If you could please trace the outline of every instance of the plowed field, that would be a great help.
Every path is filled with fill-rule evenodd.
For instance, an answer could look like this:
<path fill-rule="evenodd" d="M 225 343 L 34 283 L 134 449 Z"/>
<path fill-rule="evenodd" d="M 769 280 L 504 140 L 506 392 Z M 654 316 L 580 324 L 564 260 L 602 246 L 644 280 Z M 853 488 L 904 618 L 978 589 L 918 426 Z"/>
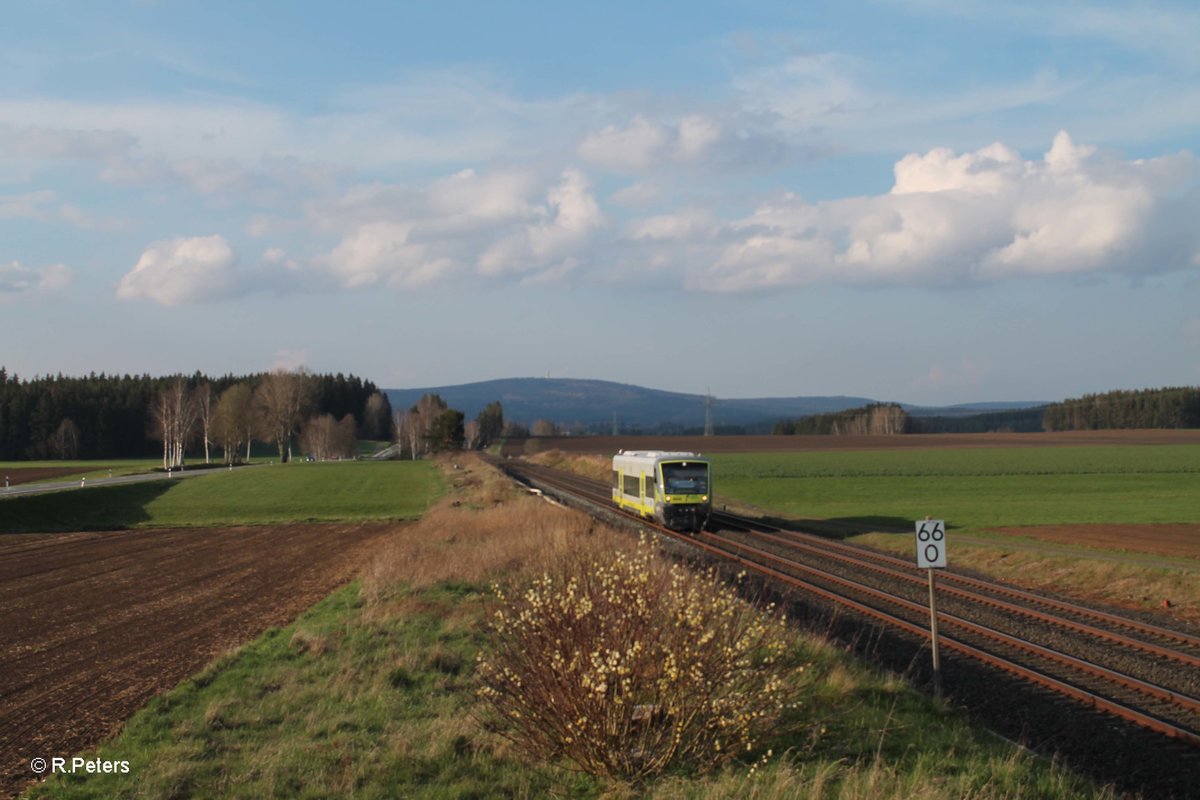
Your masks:
<path fill-rule="evenodd" d="M 843 436 L 821 435 L 771 436 L 571 436 L 507 440 L 501 454 L 513 457 L 555 449 L 573 453 L 598 453 L 611 455 L 620 450 L 661 450 L 712 453 L 760 453 L 835 450 L 879 450 L 901 448 L 1036 447 L 1086 445 L 1200 444 L 1200 430 L 1117 430 L 1034 433 L 929 434 Z"/>
<path fill-rule="evenodd" d="M 99 742 L 155 694 L 171 687 L 220 654 L 251 639 L 270 626 L 286 623 L 351 577 L 371 545 L 403 527 L 395 522 L 56 534 L 13 534 L 0 536 L 0 763 L 0 797 L 14 794 L 36 777 L 28 768 L 31 758 L 69 757 Z"/>
<path fill-rule="evenodd" d="M 1173 524 L 1081 524 L 1034 526 L 995 529 L 995 532 L 1031 537 L 1054 543 L 1076 545 L 1131 552 L 1200 559 L 1200 525 L 1191 523 Z"/>
<path fill-rule="evenodd" d="M 22 468 L 10 468 L 0 471 L 10 486 L 36 481 L 68 476 L 78 477 L 82 472 L 87 472 L 90 468 L 75 467 L 44 467 Z"/>

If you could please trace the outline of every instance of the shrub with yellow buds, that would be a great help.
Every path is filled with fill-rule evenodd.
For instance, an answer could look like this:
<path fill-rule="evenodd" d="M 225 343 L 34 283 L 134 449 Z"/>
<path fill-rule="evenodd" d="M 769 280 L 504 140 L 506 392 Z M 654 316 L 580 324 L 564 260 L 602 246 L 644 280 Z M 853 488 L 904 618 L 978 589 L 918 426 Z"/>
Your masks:
<path fill-rule="evenodd" d="M 518 590 L 497 594 L 498 607 L 490 624 L 494 653 L 479 663 L 479 693 L 493 711 L 491 724 L 533 760 L 565 760 L 587 773 L 634 781 L 674 767 L 706 769 L 753 749 L 762 733 L 790 702 L 781 657 L 789 644 L 786 623 L 777 613 L 761 611 L 746 603 L 712 572 L 698 573 L 660 557 L 645 537 L 633 549 L 612 553 L 584 552 L 566 558 Z"/>

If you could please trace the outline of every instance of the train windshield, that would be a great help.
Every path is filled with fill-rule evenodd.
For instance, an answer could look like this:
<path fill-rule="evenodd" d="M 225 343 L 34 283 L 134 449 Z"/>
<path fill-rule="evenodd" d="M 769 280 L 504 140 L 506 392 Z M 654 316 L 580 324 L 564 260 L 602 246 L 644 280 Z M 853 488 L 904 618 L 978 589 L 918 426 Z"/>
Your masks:
<path fill-rule="evenodd" d="M 708 464 L 700 462 L 678 462 L 676 463 L 663 463 L 661 468 L 663 476 L 665 494 L 708 494 Z"/>

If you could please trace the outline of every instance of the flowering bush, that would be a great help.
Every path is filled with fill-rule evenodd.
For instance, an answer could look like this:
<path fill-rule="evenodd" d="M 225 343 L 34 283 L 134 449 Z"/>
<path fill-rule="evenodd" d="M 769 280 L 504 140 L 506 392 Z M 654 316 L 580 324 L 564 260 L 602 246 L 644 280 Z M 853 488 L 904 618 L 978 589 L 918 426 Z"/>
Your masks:
<path fill-rule="evenodd" d="M 612 553 L 586 553 L 563 559 L 511 595 L 496 587 L 499 603 L 490 624 L 495 647 L 493 656 L 479 659 L 480 694 L 494 712 L 492 724 L 530 758 L 548 760 L 566 759 L 585 772 L 633 781 L 673 767 L 710 768 L 740 752 L 752 750 L 761 731 L 786 706 L 783 655 L 788 640 L 782 616 L 762 613 L 740 599 L 711 572 L 698 574 L 659 557 L 644 537 L 634 549 Z"/>

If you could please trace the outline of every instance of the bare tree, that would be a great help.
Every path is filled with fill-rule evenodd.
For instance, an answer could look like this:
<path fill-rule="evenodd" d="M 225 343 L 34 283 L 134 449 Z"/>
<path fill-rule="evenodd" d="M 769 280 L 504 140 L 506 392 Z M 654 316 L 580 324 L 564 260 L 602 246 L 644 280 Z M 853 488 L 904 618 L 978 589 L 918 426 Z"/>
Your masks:
<path fill-rule="evenodd" d="M 195 403 L 184 378 L 178 377 L 157 395 L 151 408 L 152 436 L 164 442 L 163 469 L 169 469 L 183 466 L 186 447 L 194 434 L 197 417 Z"/>
<path fill-rule="evenodd" d="M 409 446 L 409 451 L 413 460 L 419 458 L 421 454 L 421 446 L 423 438 L 423 430 L 422 421 L 419 413 L 414 408 L 405 416 L 404 425 L 405 437 Z"/>
<path fill-rule="evenodd" d="M 326 460 L 332 458 L 353 458 L 357 446 L 356 420 L 352 414 L 346 414 L 340 421 L 336 421 L 330 413 L 310 418 L 305 424 L 300 439 L 304 450 L 318 460 Z"/>
<path fill-rule="evenodd" d="M 476 420 L 469 420 L 464 423 L 464 447 L 473 451 L 480 442 L 480 423 Z"/>
<path fill-rule="evenodd" d="M 388 427 L 391 420 L 391 413 L 390 404 L 387 399 L 382 393 L 376 392 L 369 397 L 364 408 L 362 429 L 365 439 L 376 440 L 384 438 L 389 434 Z"/>
<path fill-rule="evenodd" d="M 229 464 L 237 463 L 240 459 L 241 450 L 245 448 L 245 459 L 249 461 L 249 450 L 256 427 L 254 396 L 250 386 L 240 382 L 228 388 L 222 393 L 215 406 L 212 423 L 212 434 L 224 452 L 225 462 Z"/>
<path fill-rule="evenodd" d="M 553 436 L 559 433 L 557 427 L 551 420 L 539 419 L 533 423 L 531 431 L 533 436 Z"/>
<path fill-rule="evenodd" d="M 163 442 L 163 470 L 166 471 L 169 467 L 170 443 L 171 439 L 170 434 L 172 426 L 170 404 L 165 390 L 160 392 L 155 396 L 150 409 L 149 424 L 150 428 L 149 435 L 153 438 Z"/>
<path fill-rule="evenodd" d="M 333 454 L 335 443 L 335 437 L 337 424 L 333 416 L 329 414 L 310 418 L 304 425 L 300 438 L 301 445 L 305 452 L 311 455 L 318 460 L 326 460 Z"/>
<path fill-rule="evenodd" d="M 206 382 L 197 386 L 193 393 L 193 401 L 195 408 L 204 450 L 205 464 L 211 463 L 210 456 L 210 433 L 212 425 L 214 405 L 211 384 Z"/>
<path fill-rule="evenodd" d="M 78 428 L 70 418 L 64 418 L 49 441 L 50 450 L 57 458 L 64 459 L 75 458 L 78 453 L 80 434 Z"/>
<path fill-rule="evenodd" d="M 264 377 L 257 390 L 255 396 L 266 436 L 277 445 L 281 462 L 291 461 L 292 439 L 313 403 L 313 383 L 311 375 L 305 368 L 296 371 L 274 370 Z"/>
<path fill-rule="evenodd" d="M 346 414 L 337 424 L 335 435 L 335 443 L 338 453 L 345 458 L 351 459 L 355 456 L 358 441 L 356 421 L 352 414 Z"/>

